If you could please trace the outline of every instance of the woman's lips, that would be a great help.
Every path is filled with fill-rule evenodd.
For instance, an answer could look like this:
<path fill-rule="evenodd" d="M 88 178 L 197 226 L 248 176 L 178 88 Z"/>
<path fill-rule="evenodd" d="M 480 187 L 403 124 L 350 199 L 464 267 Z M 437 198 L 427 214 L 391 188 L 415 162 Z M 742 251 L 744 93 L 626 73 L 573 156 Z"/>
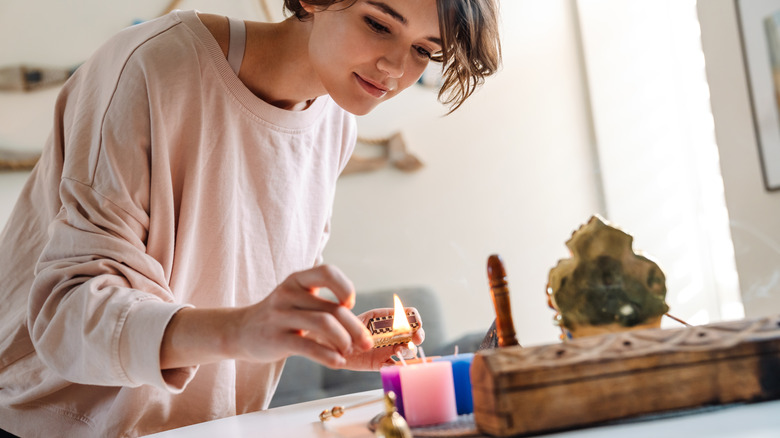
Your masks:
<path fill-rule="evenodd" d="M 378 84 L 374 83 L 362 78 L 361 76 L 355 73 L 357 81 L 365 91 L 371 95 L 376 98 L 380 98 L 384 96 L 389 90 Z"/>

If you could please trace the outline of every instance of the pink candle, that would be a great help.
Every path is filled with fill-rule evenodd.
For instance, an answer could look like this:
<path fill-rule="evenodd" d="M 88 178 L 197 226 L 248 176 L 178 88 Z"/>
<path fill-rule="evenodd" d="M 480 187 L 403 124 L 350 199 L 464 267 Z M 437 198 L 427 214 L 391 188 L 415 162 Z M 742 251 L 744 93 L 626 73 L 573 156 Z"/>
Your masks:
<path fill-rule="evenodd" d="M 446 360 L 441 362 L 429 362 L 399 367 L 406 422 L 412 427 L 444 423 L 456 420 L 457 416 L 456 402 L 452 369 L 452 364 Z"/>

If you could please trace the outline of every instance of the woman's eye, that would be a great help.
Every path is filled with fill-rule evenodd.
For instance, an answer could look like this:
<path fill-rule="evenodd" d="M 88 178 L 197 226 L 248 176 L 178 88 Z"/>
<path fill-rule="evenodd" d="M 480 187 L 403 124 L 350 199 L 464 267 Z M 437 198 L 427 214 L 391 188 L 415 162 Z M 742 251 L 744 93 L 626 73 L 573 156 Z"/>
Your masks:
<path fill-rule="evenodd" d="M 372 30 L 378 33 L 389 33 L 389 29 L 373 19 L 369 17 L 365 17 L 365 21 Z"/>
<path fill-rule="evenodd" d="M 422 47 L 416 47 L 415 49 L 416 53 L 422 58 L 429 59 L 431 59 L 431 53 L 427 50 Z"/>

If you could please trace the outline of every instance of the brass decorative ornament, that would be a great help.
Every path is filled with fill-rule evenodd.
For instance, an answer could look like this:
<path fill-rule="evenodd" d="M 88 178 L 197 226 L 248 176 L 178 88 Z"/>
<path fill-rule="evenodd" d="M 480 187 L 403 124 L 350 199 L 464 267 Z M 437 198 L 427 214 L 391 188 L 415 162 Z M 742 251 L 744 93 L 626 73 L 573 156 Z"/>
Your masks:
<path fill-rule="evenodd" d="M 587 223 L 574 232 L 566 244 L 572 257 L 560 260 L 556 266 L 550 270 L 547 291 L 549 306 L 556 311 L 555 322 L 560 326 L 566 337 L 578 337 L 613 332 L 659 327 L 662 316 L 670 309 L 665 301 L 666 291 L 665 276 L 657 264 L 644 254 L 632 248 L 633 237 L 599 216 L 593 215 Z"/>
<path fill-rule="evenodd" d="M 392 391 L 388 391 L 384 397 L 385 413 L 379 421 L 374 435 L 379 438 L 413 438 L 412 432 L 405 419 L 397 412 L 396 405 L 396 394 Z"/>

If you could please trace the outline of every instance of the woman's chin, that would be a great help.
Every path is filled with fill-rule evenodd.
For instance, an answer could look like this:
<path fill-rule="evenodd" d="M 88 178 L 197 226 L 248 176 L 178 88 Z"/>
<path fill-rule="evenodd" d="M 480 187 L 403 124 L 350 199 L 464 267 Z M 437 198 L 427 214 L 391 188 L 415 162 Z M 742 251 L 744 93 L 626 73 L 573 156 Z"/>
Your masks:
<path fill-rule="evenodd" d="M 356 116 L 362 116 L 366 115 L 376 108 L 382 101 L 376 99 L 372 100 L 366 99 L 340 99 L 336 96 L 331 95 L 331 98 L 344 110 Z"/>

